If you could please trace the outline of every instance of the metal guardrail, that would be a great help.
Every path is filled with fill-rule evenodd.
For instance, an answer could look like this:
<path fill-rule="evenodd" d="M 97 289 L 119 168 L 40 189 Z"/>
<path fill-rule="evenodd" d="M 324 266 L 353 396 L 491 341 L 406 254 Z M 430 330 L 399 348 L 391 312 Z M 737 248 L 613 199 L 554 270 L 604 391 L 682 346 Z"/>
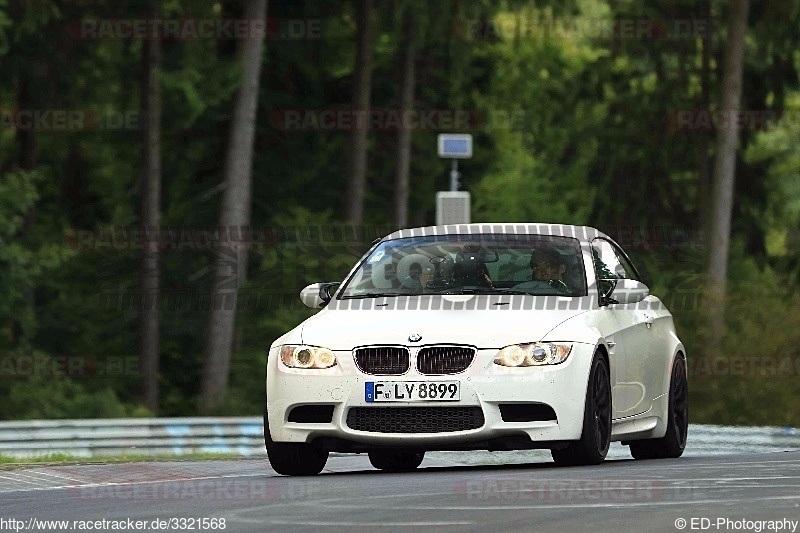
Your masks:
<path fill-rule="evenodd" d="M 262 417 L 208 417 L 202 418 L 93 419 L 85 420 L 10 421 L 0 422 L 0 455 L 23 458 L 61 453 L 84 458 L 125 455 L 166 455 L 177 456 L 200 453 L 224 453 L 247 457 L 265 455 Z M 737 427 L 691 424 L 687 451 L 706 454 L 717 453 L 800 450 L 800 429 L 773 427 Z"/>
<path fill-rule="evenodd" d="M 12 421 L 0 422 L 0 455 L 12 457 L 32 457 L 61 453 L 84 458 L 126 455 L 172 455 L 177 456 L 200 453 L 224 453 L 245 456 L 265 455 L 263 436 L 263 422 L 261 417 L 210 417 L 206 418 L 162 418 Z"/>

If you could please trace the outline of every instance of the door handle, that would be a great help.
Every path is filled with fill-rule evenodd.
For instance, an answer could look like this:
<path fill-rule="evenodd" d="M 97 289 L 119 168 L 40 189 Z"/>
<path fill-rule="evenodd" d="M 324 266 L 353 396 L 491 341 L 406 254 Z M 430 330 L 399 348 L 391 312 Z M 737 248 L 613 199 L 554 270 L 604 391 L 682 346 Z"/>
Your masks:
<path fill-rule="evenodd" d="M 607 344 L 609 348 L 612 348 L 616 346 L 616 342 L 612 341 L 607 341 Z"/>
<path fill-rule="evenodd" d="M 649 329 L 652 325 L 654 322 L 655 318 L 654 316 L 646 315 L 645 314 L 645 318 L 644 323 L 645 323 L 647 328 Z"/>

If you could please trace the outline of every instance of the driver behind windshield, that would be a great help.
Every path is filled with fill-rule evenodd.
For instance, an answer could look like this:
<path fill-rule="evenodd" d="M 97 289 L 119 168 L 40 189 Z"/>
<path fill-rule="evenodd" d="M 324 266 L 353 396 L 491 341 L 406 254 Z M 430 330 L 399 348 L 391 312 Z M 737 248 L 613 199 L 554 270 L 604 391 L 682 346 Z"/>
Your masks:
<path fill-rule="evenodd" d="M 559 252 L 553 248 L 548 246 L 544 246 L 533 250 L 530 261 L 530 266 L 532 270 L 532 280 L 546 283 L 552 288 L 560 292 L 569 293 L 570 290 L 563 279 L 563 275 L 566 270 L 566 266 Z"/>

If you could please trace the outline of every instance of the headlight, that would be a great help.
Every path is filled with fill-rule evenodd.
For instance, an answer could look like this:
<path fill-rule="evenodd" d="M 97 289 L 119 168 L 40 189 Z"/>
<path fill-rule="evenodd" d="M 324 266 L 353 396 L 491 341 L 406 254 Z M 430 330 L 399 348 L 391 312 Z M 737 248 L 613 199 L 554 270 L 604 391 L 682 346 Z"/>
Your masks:
<path fill-rule="evenodd" d="M 332 367 L 338 364 L 335 354 L 328 348 L 303 345 L 285 345 L 281 347 L 281 360 L 286 366 L 294 368 L 311 369 L 323 369 Z"/>
<path fill-rule="evenodd" d="M 511 367 L 520 367 L 550 365 L 560 364 L 565 361 L 571 352 L 572 347 L 572 343 L 529 343 L 531 344 L 512 345 L 502 348 L 495 357 L 494 363 L 502 366 Z"/>
<path fill-rule="evenodd" d="M 496 357 L 494 362 L 503 366 L 512 367 L 522 366 L 525 361 L 526 355 L 522 347 L 518 345 L 512 345 L 501 349 Z"/>

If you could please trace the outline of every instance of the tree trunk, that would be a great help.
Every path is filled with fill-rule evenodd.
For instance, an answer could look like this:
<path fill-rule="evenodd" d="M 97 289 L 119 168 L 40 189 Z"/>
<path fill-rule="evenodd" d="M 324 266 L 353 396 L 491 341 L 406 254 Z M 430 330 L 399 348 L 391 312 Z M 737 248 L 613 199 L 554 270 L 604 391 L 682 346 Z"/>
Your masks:
<path fill-rule="evenodd" d="M 696 200 L 696 207 L 698 211 L 698 224 L 707 250 L 710 243 L 709 239 L 711 219 L 709 206 L 711 197 L 712 163 L 709 151 L 711 132 L 703 131 L 698 131 L 693 134 L 699 137 L 697 145 L 699 179 Z M 702 37 L 701 68 L 701 103 L 699 107 L 701 112 L 710 112 L 710 93 L 711 71 L 710 65 L 713 42 L 711 31 L 706 31 Z M 701 18 L 711 22 L 711 0 L 703 0 Z"/>
<path fill-rule="evenodd" d="M 139 368 L 142 379 L 142 399 L 147 408 L 154 414 L 158 413 L 159 399 L 159 361 L 160 357 L 159 334 L 159 307 L 160 275 L 158 239 L 147 236 L 158 231 L 160 214 L 161 164 L 161 92 L 159 74 L 161 63 L 161 42 L 157 39 L 147 39 L 143 41 L 142 62 L 141 99 L 142 130 L 141 135 L 141 201 L 140 210 L 143 245 L 140 261 L 139 286 L 141 295 L 139 323 Z M 147 15 L 156 20 L 160 12 L 158 0 L 152 0 Z"/>
<path fill-rule="evenodd" d="M 228 249 L 220 249 L 214 264 L 215 278 L 212 297 L 213 304 L 208 327 L 200 394 L 200 411 L 206 414 L 221 405 L 225 398 L 229 379 L 230 362 L 233 345 L 237 296 L 237 290 L 247 279 L 247 237 L 245 228 L 249 226 L 251 209 L 252 169 L 259 86 L 263 51 L 263 39 L 241 40 L 238 53 L 243 69 L 243 81 L 237 93 L 224 172 L 224 187 L 220 211 L 219 224 L 228 230 Z M 246 0 L 244 18 L 248 20 L 266 20 L 267 0 Z"/>
<path fill-rule="evenodd" d="M 719 353 L 724 330 L 725 294 L 726 290 L 732 206 L 733 202 L 738 132 L 734 126 L 719 128 L 717 132 L 717 147 L 714 165 L 712 192 L 712 206 L 709 241 L 710 245 L 707 272 L 707 303 L 709 311 L 708 316 L 708 341 L 706 345 L 711 354 Z M 723 73 L 720 111 L 733 115 L 739 111 L 741 103 L 744 49 L 749 5 L 747 0 L 732 0 L 729 6 L 728 34 L 723 64 Z"/>
<path fill-rule="evenodd" d="M 25 309 L 20 309 L 12 326 L 11 345 L 18 348 L 29 349 L 29 342 L 31 334 L 30 327 L 35 317 L 35 287 L 29 285 L 23 289 L 23 296 L 25 303 Z M 38 166 L 38 145 L 35 131 L 31 129 L 21 128 L 17 131 L 16 137 L 19 153 L 17 168 L 28 171 L 36 170 Z M 31 72 L 35 72 L 38 64 L 28 65 L 29 72 L 23 68 L 18 71 L 17 101 L 20 109 L 37 109 L 39 99 L 35 92 L 37 88 L 37 81 Z M 23 223 L 16 237 L 20 242 L 24 242 L 33 229 L 36 218 L 36 206 L 34 203 L 24 215 Z"/>
<path fill-rule="evenodd" d="M 398 135 L 396 161 L 396 168 L 393 205 L 393 221 L 396 227 L 406 227 L 408 222 L 409 176 L 410 172 L 411 156 L 412 129 L 401 125 Z M 413 112 L 416 80 L 415 70 L 414 24 L 412 8 L 408 8 L 403 21 L 403 30 L 405 45 L 403 52 L 402 65 L 403 70 L 400 100 L 400 112 L 403 117 Z"/>
<path fill-rule="evenodd" d="M 347 163 L 345 205 L 345 220 L 361 224 L 363 217 L 366 175 L 367 173 L 368 137 L 371 87 L 372 83 L 373 38 L 372 9 L 372 0 L 355 0 L 357 31 L 357 45 L 354 75 L 353 112 L 358 119 L 353 121 L 353 128 L 351 132 Z"/>

